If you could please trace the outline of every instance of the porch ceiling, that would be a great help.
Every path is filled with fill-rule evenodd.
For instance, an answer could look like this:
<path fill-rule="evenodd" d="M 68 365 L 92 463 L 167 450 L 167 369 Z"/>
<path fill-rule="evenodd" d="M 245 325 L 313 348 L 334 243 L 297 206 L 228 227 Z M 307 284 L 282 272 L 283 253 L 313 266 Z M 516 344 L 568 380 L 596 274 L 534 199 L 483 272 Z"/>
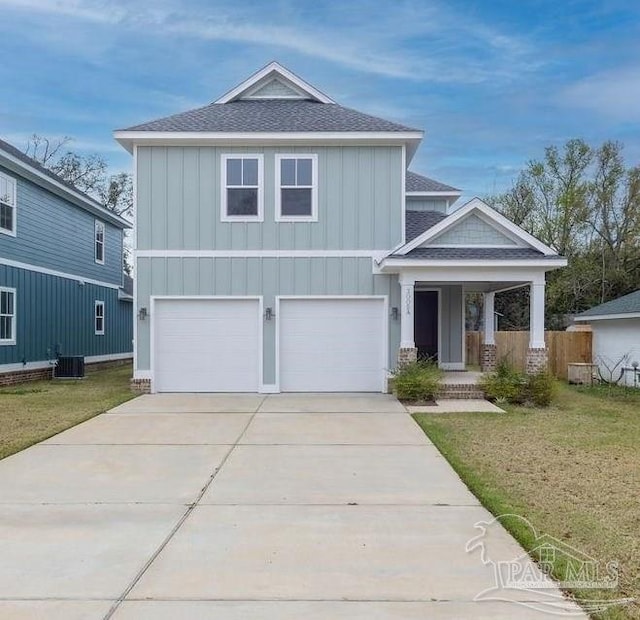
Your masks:
<path fill-rule="evenodd" d="M 497 292 L 519 288 L 530 285 L 530 281 L 461 281 L 454 284 L 462 285 L 466 293 L 480 293 Z M 452 281 L 428 281 L 416 280 L 415 287 L 418 291 L 422 288 L 428 288 L 451 285 Z"/>

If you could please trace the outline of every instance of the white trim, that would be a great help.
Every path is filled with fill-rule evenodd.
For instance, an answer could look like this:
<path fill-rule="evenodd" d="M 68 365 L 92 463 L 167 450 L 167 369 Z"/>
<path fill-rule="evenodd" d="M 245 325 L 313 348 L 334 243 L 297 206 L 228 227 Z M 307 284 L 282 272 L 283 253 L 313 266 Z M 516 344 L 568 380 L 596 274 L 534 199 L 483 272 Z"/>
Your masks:
<path fill-rule="evenodd" d="M 567 258 L 549 259 L 516 259 L 512 260 L 502 259 L 487 259 L 479 260 L 473 259 L 441 260 L 423 259 L 409 259 L 397 258 L 393 256 L 386 256 L 379 264 L 379 270 L 384 271 L 385 267 L 398 268 L 434 268 L 449 267 L 453 268 L 460 267 L 502 267 L 506 268 L 517 267 L 545 267 L 549 269 L 553 269 L 567 266 Z"/>
<path fill-rule="evenodd" d="M 221 197 L 220 206 L 220 221 L 225 222 L 264 222 L 264 158 L 263 154 L 257 153 L 221 153 L 220 177 Z M 227 214 L 227 190 L 230 188 L 248 188 L 252 190 L 253 186 L 227 186 L 227 162 L 231 159 L 249 160 L 253 159 L 257 160 L 257 172 L 258 176 L 257 183 L 257 215 L 250 215 L 232 216 Z"/>
<path fill-rule="evenodd" d="M 314 153 L 276 153 L 274 170 L 275 174 L 275 222 L 318 222 L 318 156 Z M 311 199 L 311 214 L 307 216 L 283 216 L 281 213 L 281 193 L 283 188 L 281 174 L 281 161 L 284 159 L 307 159 L 311 160 L 312 169 Z M 309 186 L 299 186 L 302 189 L 309 189 Z M 284 186 L 284 188 L 296 188 L 297 186 Z"/>
<path fill-rule="evenodd" d="M 0 339 L 0 346 L 15 346 L 17 341 L 17 292 L 16 288 L 10 287 L 0 286 L 0 293 L 10 293 L 13 297 L 13 313 L 4 316 L 11 316 L 11 338 L 7 339 Z"/>
<path fill-rule="evenodd" d="M 56 361 L 54 359 L 50 360 L 41 360 L 24 363 L 0 364 L 0 374 L 42 369 L 54 366 Z M 131 359 L 133 354 L 130 351 L 125 353 L 109 354 L 90 356 L 84 356 L 85 364 L 90 364 L 108 361 L 114 361 L 127 359 Z"/>
<path fill-rule="evenodd" d="M 407 195 L 406 188 L 406 175 L 407 171 L 406 150 L 406 145 L 403 145 L 401 157 L 401 239 L 400 248 L 406 243 L 406 217 L 407 203 L 406 199 Z"/>
<path fill-rule="evenodd" d="M 150 370 L 144 370 L 136 369 L 133 373 L 133 379 L 139 379 L 152 380 L 152 374 Z"/>
<path fill-rule="evenodd" d="M 94 262 L 101 265 L 105 265 L 106 249 L 106 226 L 104 222 L 98 219 L 94 219 Z M 98 237 L 98 233 L 101 226 L 102 230 L 102 239 L 101 243 L 102 251 L 102 259 L 99 259 L 97 255 L 98 254 L 97 249 L 99 244 Z"/>
<path fill-rule="evenodd" d="M 278 393 L 279 393 L 278 385 L 274 384 L 266 384 L 262 383 L 259 389 L 259 393 L 267 394 Z"/>
<path fill-rule="evenodd" d="M 489 220 L 501 227 L 526 244 L 548 256 L 557 254 L 554 250 L 537 239 L 519 227 L 476 197 L 470 200 L 454 212 L 398 250 L 397 253 L 404 255 L 439 235 L 466 216 L 475 211 L 484 215 Z"/>
<path fill-rule="evenodd" d="M 150 367 L 148 376 L 134 378 L 149 378 L 151 381 L 150 392 L 155 394 L 155 370 L 154 345 L 156 336 L 155 313 L 155 306 L 157 301 L 176 301 L 187 300 L 206 301 L 253 300 L 258 302 L 258 311 L 257 315 L 258 325 L 258 338 L 259 352 L 257 361 L 258 365 L 258 383 L 255 390 L 259 393 L 263 382 L 264 331 L 263 320 L 263 312 L 264 300 L 263 296 L 256 296 L 228 295 L 224 296 L 208 295 L 151 295 L 149 299 L 150 308 L 150 312 L 148 316 L 150 337 L 149 346 L 150 357 L 149 361 Z M 142 371 L 135 371 L 139 373 Z"/>
<path fill-rule="evenodd" d="M 135 379 L 138 371 L 138 295 L 137 283 L 139 271 L 138 271 L 136 250 L 138 246 L 137 205 L 138 181 L 138 147 L 134 145 L 133 152 L 133 177 L 132 181 L 133 187 L 133 247 L 132 256 L 134 277 L 133 278 L 133 303 L 132 307 L 133 317 L 133 338 L 132 342 L 133 350 L 133 375 Z"/>
<path fill-rule="evenodd" d="M 275 367 L 277 392 L 280 392 L 280 304 L 281 300 L 365 300 L 370 299 L 383 301 L 382 324 L 382 337 L 383 339 L 381 367 L 381 392 L 386 394 L 387 388 L 388 371 L 387 368 L 389 364 L 389 295 L 275 295 L 276 318 L 275 335 L 276 340 L 275 345 Z"/>
<path fill-rule="evenodd" d="M 284 79 L 285 85 L 288 81 L 312 98 L 322 103 L 329 104 L 336 103 L 332 99 L 287 69 L 279 63 L 274 61 L 262 68 L 218 99 L 213 103 L 220 104 L 224 104 L 240 97 L 244 92 L 249 90 L 263 80 L 266 82 L 274 76 L 278 76 Z"/>
<path fill-rule="evenodd" d="M 12 210 L 12 229 L 7 229 L 0 226 L 0 233 L 10 236 L 16 237 L 17 233 L 17 179 L 0 171 L 0 179 L 4 179 L 6 183 L 11 184 L 13 188 L 12 196 L 9 197 L 12 201 L 12 204 L 2 201 L 3 204 L 9 206 Z"/>
<path fill-rule="evenodd" d="M 52 177 L 40 171 L 36 168 L 15 157 L 0 147 L 0 157 L 4 158 L 12 164 L 37 179 L 40 183 L 45 182 L 45 188 L 51 191 L 46 185 L 50 185 L 54 187 L 57 193 L 62 195 L 68 199 L 71 198 L 75 204 L 81 203 L 80 207 L 93 213 L 101 216 L 111 223 L 128 229 L 131 225 L 128 221 L 114 214 L 92 199 L 74 190 Z"/>
<path fill-rule="evenodd" d="M 340 145 L 345 144 L 366 145 L 396 145 L 411 144 L 410 152 L 411 158 L 423 137 L 423 131 L 391 132 L 241 132 L 153 131 L 139 131 L 122 130 L 114 132 L 114 139 L 131 153 L 134 145 L 146 145 L 203 146 L 207 145 L 260 146 L 293 145 Z"/>
<path fill-rule="evenodd" d="M 458 190 L 451 190 L 447 191 L 422 191 L 406 192 L 406 196 L 410 198 L 415 197 L 458 197 L 462 195 L 462 192 Z"/>
<path fill-rule="evenodd" d="M 136 257 L 143 258 L 311 258 L 334 257 L 357 258 L 357 257 L 377 259 L 381 259 L 388 255 L 388 250 L 139 250 L 134 252 Z"/>
<path fill-rule="evenodd" d="M 94 335 L 104 336 L 106 331 L 106 313 L 105 304 L 104 300 L 95 300 L 94 305 Z M 97 322 L 98 318 L 102 318 L 102 329 L 97 329 Z M 98 314 L 98 309 L 100 306 L 102 309 L 102 314 L 100 317 Z"/>
<path fill-rule="evenodd" d="M 632 319 L 636 319 L 640 318 L 640 312 L 630 312 L 626 313 L 620 313 L 604 315 L 594 315 L 581 317 L 579 316 L 574 317 L 574 321 L 583 322 L 587 322 L 595 320 L 607 320 Z"/>
<path fill-rule="evenodd" d="M 462 306 L 461 311 L 461 348 L 462 370 L 466 370 L 466 296 L 465 287 L 462 283 L 461 290 L 461 302 Z"/>
<path fill-rule="evenodd" d="M 38 273 L 41 273 L 54 276 L 76 281 L 82 284 L 88 283 L 107 288 L 116 289 L 120 289 L 121 285 L 96 280 L 45 268 L 29 264 L 11 260 L 0 257 L 0 265 L 4 265 Z"/>

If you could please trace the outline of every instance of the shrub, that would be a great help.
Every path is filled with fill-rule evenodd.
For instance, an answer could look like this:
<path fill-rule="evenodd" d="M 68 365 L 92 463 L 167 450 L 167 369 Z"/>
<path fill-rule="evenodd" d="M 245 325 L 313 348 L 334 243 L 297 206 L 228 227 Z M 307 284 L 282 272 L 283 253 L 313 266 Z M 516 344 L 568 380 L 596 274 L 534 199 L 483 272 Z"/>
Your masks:
<path fill-rule="evenodd" d="M 434 399 L 437 392 L 439 383 L 442 373 L 435 363 L 428 361 L 418 361 L 399 366 L 393 373 L 393 379 L 396 396 L 401 400 L 418 401 L 429 401 Z"/>
<path fill-rule="evenodd" d="M 534 405 L 541 407 L 548 407 L 554 399 L 557 389 L 557 385 L 553 376 L 547 370 L 543 370 L 528 377 L 527 390 L 527 399 L 531 401 Z"/>
<path fill-rule="evenodd" d="M 506 360 L 502 359 L 498 363 L 496 371 L 483 376 L 480 382 L 481 387 L 489 400 L 505 401 L 511 403 L 523 403 L 526 399 L 526 389 L 528 381 L 525 374 L 517 370 Z"/>
<path fill-rule="evenodd" d="M 481 380 L 480 384 L 486 395 L 491 400 L 501 401 L 516 404 L 529 403 L 539 407 L 548 407 L 555 397 L 557 385 L 555 380 L 551 374 L 545 370 L 531 375 L 527 375 L 517 370 L 507 361 L 503 359 L 498 364 L 495 372 L 485 375 Z"/>

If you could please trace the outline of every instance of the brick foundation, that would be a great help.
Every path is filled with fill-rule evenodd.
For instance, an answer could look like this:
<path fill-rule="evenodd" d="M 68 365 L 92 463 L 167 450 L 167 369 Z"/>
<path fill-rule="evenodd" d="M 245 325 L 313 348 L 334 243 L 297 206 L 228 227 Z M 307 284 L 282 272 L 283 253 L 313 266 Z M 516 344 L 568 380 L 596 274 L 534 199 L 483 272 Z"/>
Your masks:
<path fill-rule="evenodd" d="M 398 355 L 398 366 L 400 366 L 411 363 L 417 361 L 417 348 L 400 348 Z"/>
<path fill-rule="evenodd" d="M 497 364 L 497 348 L 495 344 L 481 344 L 481 368 L 482 372 L 491 372 L 495 371 Z"/>
<path fill-rule="evenodd" d="M 130 388 L 133 393 L 140 394 L 147 394 L 151 392 L 151 380 L 147 378 L 143 378 L 139 379 L 132 378 L 130 381 Z"/>
<path fill-rule="evenodd" d="M 540 371 L 547 369 L 548 363 L 547 348 L 528 348 L 526 356 L 526 374 L 534 374 Z"/>
<path fill-rule="evenodd" d="M 44 380 L 49 380 L 53 378 L 53 366 L 36 369 L 29 369 L 0 373 L 0 386 L 6 386 L 15 385 L 28 382 Z M 131 363 L 131 359 L 122 359 L 120 360 L 112 360 L 101 362 L 88 363 L 85 367 L 86 374 L 109 368 L 124 365 Z"/>

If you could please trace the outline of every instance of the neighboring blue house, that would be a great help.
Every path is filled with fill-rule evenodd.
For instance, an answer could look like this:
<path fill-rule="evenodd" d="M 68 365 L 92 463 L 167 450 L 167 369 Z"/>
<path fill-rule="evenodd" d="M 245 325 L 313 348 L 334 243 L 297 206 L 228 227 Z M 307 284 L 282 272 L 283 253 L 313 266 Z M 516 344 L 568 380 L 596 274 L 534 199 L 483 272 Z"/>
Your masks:
<path fill-rule="evenodd" d="M 82 355 L 88 364 L 132 357 L 132 287 L 123 272 L 123 229 L 130 227 L 127 221 L 107 210 L 90 197 L 71 186 L 8 143 L 0 140 L 0 384 L 16 379 L 16 374 L 29 378 L 47 372 L 56 356 Z"/>

